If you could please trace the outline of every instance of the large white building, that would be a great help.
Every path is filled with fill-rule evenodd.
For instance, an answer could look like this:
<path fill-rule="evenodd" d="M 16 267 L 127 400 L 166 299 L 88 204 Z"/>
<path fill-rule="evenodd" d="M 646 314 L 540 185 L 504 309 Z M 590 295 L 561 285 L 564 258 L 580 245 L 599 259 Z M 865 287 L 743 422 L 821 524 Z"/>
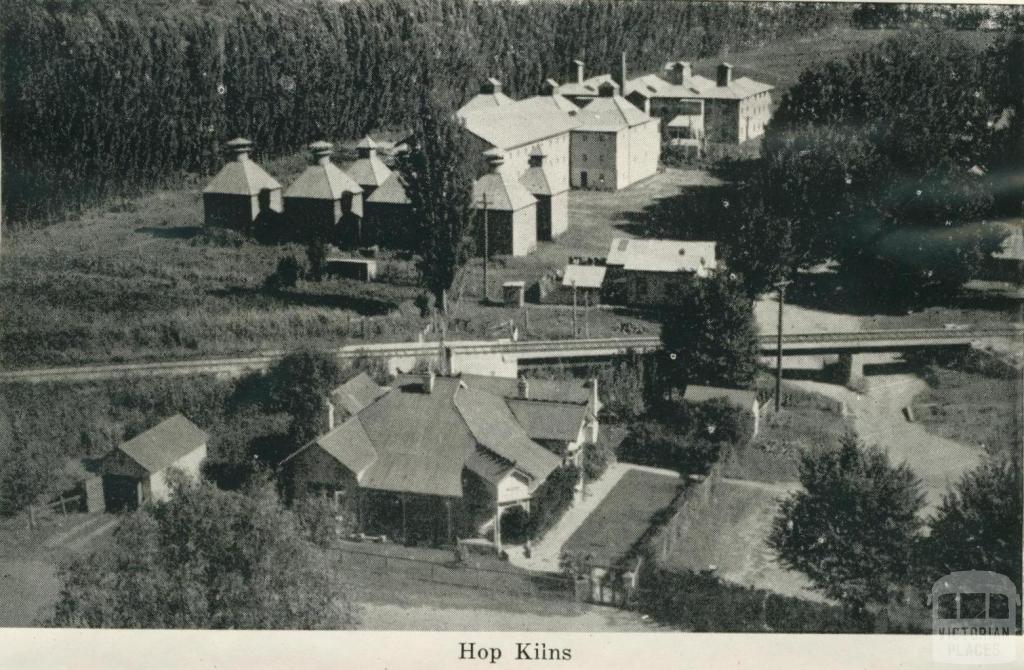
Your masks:
<path fill-rule="evenodd" d="M 584 107 L 576 116 L 580 124 L 571 132 L 570 181 L 573 187 L 606 190 L 619 190 L 656 174 L 661 147 L 660 120 L 644 113 L 618 94 L 618 88 L 614 83 L 606 81 L 598 86 L 599 96 Z"/>

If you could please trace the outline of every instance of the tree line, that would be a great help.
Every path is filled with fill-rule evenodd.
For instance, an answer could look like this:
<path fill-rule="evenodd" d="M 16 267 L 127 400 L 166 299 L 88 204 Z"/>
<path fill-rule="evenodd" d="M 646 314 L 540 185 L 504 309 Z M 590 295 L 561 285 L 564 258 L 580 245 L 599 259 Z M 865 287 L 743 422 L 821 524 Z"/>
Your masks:
<path fill-rule="evenodd" d="M 458 44 L 469 57 L 447 59 L 433 86 L 458 102 L 486 76 L 499 77 L 512 95 L 533 94 L 544 77 L 567 78 L 573 58 L 585 58 L 590 72 L 609 71 L 624 50 L 635 70 L 650 69 L 675 55 L 696 58 L 830 25 L 842 12 L 803 5 L 779 7 L 747 3 L 680 3 L 667 1 L 475 2 L 468 0 L 360 0 L 353 2 L 254 0 L 245 3 L 210 0 L 183 3 L 113 2 L 106 0 L 14 0 L 6 4 L 3 37 L 3 206 L 12 221 L 60 216 L 90 201 L 213 170 L 220 164 L 221 143 L 237 135 L 250 137 L 265 156 L 294 151 L 316 137 L 351 138 L 376 128 L 407 127 L 418 112 L 418 62 Z"/>

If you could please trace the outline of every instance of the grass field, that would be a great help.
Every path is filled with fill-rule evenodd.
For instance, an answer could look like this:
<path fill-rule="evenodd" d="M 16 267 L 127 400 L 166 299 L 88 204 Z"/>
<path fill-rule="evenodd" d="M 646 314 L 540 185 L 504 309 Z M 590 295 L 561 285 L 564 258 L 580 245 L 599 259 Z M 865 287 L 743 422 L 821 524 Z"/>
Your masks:
<path fill-rule="evenodd" d="M 626 472 L 608 495 L 566 542 L 561 551 L 580 557 L 590 556 L 594 565 L 613 565 L 629 555 L 656 521 L 659 514 L 670 507 L 681 491 L 681 481 L 675 477 L 633 469 Z"/>
<path fill-rule="evenodd" d="M 936 366 L 928 376 L 929 388 L 914 399 L 914 407 L 918 422 L 931 433 L 961 443 L 981 446 L 991 453 L 1002 454 L 1020 454 L 1021 426 L 1019 415 L 1021 399 L 1018 381 Z"/>

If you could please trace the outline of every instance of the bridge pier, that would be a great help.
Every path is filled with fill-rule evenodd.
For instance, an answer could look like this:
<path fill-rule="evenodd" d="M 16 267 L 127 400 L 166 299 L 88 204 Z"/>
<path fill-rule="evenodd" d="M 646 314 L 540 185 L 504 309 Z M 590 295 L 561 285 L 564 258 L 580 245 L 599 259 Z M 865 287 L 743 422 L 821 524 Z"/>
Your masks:
<path fill-rule="evenodd" d="M 850 353 L 841 353 L 838 357 L 838 362 L 835 368 L 835 379 L 837 383 L 849 385 L 859 380 L 864 378 L 864 356 Z"/>

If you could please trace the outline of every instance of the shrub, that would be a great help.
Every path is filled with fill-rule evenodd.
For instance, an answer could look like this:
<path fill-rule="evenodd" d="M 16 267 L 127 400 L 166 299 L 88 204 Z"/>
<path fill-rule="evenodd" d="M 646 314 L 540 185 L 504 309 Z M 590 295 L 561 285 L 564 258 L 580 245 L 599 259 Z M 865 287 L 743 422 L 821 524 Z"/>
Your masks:
<path fill-rule="evenodd" d="M 537 540 L 552 526 L 556 523 L 571 505 L 575 495 L 575 489 L 580 477 L 580 471 L 574 464 L 570 463 L 554 469 L 547 479 L 535 492 L 531 502 L 531 510 L 526 532 L 532 539 Z"/>
<path fill-rule="evenodd" d="M 520 544 L 527 540 L 530 515 L 521 507 L 515 506 L 503 512 L 501 519 L 501 532 L 503 542 L 509 544 Z"/>
<path fill-rule="evenodd" d="M 304 269 L 298 260 L 293 256 L 287 256 L 284 258 L 280 259 L 274 272 L 269 275 L 264 282 L 264 287 L 270 290 L 278 290 L 284 288 L 294 288 L 301 277 L 304 273 Z"/>

